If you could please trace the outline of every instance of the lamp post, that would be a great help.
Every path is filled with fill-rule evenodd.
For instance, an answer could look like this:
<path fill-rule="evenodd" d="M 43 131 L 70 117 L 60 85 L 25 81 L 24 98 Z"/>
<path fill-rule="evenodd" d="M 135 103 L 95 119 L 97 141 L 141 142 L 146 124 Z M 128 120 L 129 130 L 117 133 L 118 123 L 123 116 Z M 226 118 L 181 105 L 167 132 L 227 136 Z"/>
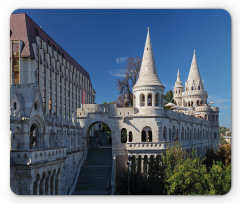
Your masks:
<path fill-rule="evenodd" d="M 129 154 L 127 163 L 128 169 L 128 195 L 130 195 L 130 169 L 132 165 L 132 158 Z"/>

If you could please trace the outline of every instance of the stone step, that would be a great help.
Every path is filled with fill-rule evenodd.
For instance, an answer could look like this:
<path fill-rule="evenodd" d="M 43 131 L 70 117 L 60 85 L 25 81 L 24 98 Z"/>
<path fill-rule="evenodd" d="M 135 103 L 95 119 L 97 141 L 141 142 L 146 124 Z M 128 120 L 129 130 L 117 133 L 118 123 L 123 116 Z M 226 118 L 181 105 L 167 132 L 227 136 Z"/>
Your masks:
<path fill-rule="evenodd" d="M 112 149 L 110 148 L 99 148 L 95 149 L 93 148 L 89 148 L 87 157 L 85 162 L 81 169 L 79 174 L 77 183 L 73 195 L 105 195 L 109 194 L 108 188 L 111 181 L 112 163 Z"/>

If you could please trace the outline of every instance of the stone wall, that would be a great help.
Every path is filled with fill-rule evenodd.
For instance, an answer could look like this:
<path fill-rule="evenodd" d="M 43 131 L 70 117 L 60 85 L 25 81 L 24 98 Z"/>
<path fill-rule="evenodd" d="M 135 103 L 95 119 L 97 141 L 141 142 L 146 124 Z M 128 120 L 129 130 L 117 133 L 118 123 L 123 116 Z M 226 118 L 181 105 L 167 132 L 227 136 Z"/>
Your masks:
<path fill-rule="evenodd" d="M 86 156 L 84 151 L 77 151 L 79 152 L 72 153 L 67 155 L 67 157 L 63 165 L 63 168 L 61 174 L 61 194 L 64 195 L 68 195 L 75 186 L 75 180 L 78 178 L 79 170 L 82 166 Z"/>

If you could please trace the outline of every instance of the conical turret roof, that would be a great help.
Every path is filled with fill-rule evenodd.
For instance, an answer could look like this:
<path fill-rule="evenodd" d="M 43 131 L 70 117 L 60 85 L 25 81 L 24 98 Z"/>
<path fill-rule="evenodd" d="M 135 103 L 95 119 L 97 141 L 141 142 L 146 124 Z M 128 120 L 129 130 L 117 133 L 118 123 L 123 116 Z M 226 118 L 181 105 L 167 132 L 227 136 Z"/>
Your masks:
<path fill-rule="evenodd" d="M 178 68 L 177 79 L 175 83 L 175 88 L 179 87 L 183 87 L 182 84 L 182 82 L 180 78 L 180 73 Z"/>
<path fill-rule="evenodd" d="M 134 88 L 142 86 L 163 86 L 161 82 L 158 77 L 157 73 L 156 66 L 154 58 L 153 53 L 150 36 L 149 29 L 148 27 L 148 31 L 143 56 L 139 77 L 134 87 Z"/>
<path fill-rule="evenodd" d="M 186 81 L 190 82 L 194 81 L 197 82 L 197 81 L 201 82 L 201 78 L 198 66 L 196 57 L 195 50 L 194 51 L 194 52 L 191 65 L 188 77 L 188 80 Z"/>

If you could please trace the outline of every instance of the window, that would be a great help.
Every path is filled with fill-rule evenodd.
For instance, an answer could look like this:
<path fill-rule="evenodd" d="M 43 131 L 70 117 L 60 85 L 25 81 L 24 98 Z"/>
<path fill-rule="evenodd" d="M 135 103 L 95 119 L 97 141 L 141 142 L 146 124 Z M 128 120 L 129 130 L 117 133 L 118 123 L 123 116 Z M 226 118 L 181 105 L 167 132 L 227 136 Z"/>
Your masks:
<path fill-rule="evenodd" d="M 132 132 L 130 130 L 129 135 L 129 142 L 132 142 L 133 138 Z"/>
<path fill-rule="evenodd" d="M 17 109 L 17 105 L 15 101 L 13 104 L 13 109 L 16 110 Z"/>
<path fill-rule="evenodd" d="M 141 136 L 142 142 L 152 142 L 152 131 L 150 127 L 144 127 L 142 131 L 142 135 Z"/>
<path fill-rule="evenodd" d="M 152 93 L 148 94 L 148 101 L 147 99 L 148 106 L 152 106 L 152 94 L 150 94 Z"/>
<path fill-rule="evenodd" d="M 145 96 L 146 95 L 142 94 L 140 96 L 140 104 L 141 108 L 143 106 L 145 106 Z"/>
<path fill-rule="evenodd" d="M 198 86 L 198 90 L 200 90 L 200 86 Z"/>
<path fill-rule="evenodd" d="M 124 127 L 121 131 L 121 143 L 126 143 L 127 141 L 127 131 Z"/>
<path fill-rule="evenodd" d="M 159 94 L 156 94 L 155 97 L 155 106 L 159 106 Z"/>

